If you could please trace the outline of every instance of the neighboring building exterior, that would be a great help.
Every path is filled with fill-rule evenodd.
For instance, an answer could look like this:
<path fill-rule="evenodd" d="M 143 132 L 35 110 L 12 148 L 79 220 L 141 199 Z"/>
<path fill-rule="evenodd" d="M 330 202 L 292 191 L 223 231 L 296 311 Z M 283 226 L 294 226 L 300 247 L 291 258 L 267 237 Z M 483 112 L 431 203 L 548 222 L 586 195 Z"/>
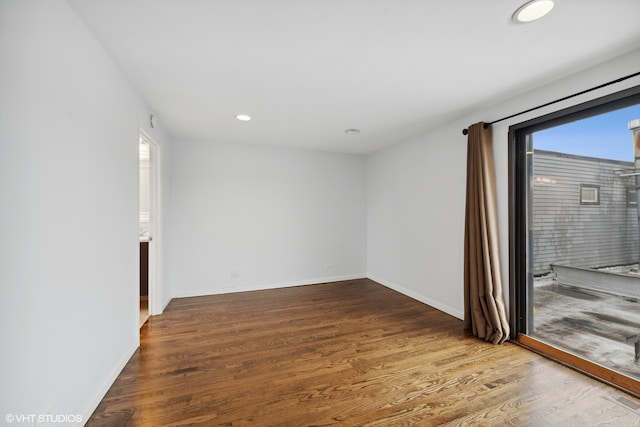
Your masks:
<path fill-rule="evenodd" d="M 533 174 L 532 226 L 534 260 L 533 271 L 536 275 L 551 271 L 550 263 L 589 268 L 638 263 L 639 251 L 638 222 L 636 207 L 634 177 L 627 175 L 633 172 L 633 162 L 618 161 L 566 154 L 548 151 L 536 150 L 533 156 Z"/>

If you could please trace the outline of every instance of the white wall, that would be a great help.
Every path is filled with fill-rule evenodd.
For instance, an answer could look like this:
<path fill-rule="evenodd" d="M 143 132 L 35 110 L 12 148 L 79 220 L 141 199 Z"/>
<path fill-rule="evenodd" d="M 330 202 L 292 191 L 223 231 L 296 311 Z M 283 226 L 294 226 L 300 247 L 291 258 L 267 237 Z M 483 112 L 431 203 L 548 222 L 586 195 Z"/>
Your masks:
<path fill-rule="evenodd" d="M 464 193 L 457 189 L 464 188 L 466 151 L 461 137 L 456 141 L 449 141 L 446 132 L 433 132 L 420 139 L 378 152 L 369 157 L 367 165 L 367 199 L 368 235 L 367 270 L 370 278 L 451 314 L 459 315 L 461 294 L 460 281 L 460 266 L 462 262 L 462 253 L 459 246 L 463 238 L 464 216 Z"/>
<path fill-rule="evenodd" d="M 479 109 L 473 114 L 406 142 L 370 155 L 367 162 L 367 270 L 369 277 L 427 303 L 459 318 L 463 318 L 463 265 L 466 153 L 466 137 L 462 135 L 461 130 L 478 121 L 491 121 L 601 84 L 638 71 L 640 67 L 640 49 L 614 60 L 594 67 L 572 76 L 520 95 L 498 105 Z M 493 126 L 501 250 L 501 266 L 505 296 L 508 300 L 508 160 L 507 132 L 510 125 L 640 84 L 640 77 L 540 110 L 505 121 Z"/>
<path fill-rule="evenodd" d="M 78 414 L 86 420 L 138 344 L 138 131 L 149 111 L 68 5 L 63 0 L 3 0 L 0 4 L 0 200 L 0 333 L 2 345 L 0 356 L 0 413 L 4 421 L 6 414 Z M 157 132 L 158 140 L 166 138 Z"/>
<path fill-rule="evenodd" d="M 310 151 L 208 142 L 179 141 L 174 144 L 171 161 L 172 179 L 172 248 L 172 280 L 175 296 L 199 295 L 313 283 L 366 276 L 365 158 L 360 156 L 324 153 Z M 232 277 L 232 272 L 237 272 L 239 277 Z"/>

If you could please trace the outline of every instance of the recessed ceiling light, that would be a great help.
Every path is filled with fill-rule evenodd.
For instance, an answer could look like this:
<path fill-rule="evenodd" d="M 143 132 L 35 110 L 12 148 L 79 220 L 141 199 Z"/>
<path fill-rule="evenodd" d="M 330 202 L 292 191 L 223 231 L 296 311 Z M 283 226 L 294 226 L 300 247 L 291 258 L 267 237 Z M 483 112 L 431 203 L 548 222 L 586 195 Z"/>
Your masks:
<path fill-rule="evenodd" d="M 348 135 L 355 135 L 360 133 L 360 129 L 350 128 L 345 130 L 344 133 Z"/>
<path fill-rule="evenodd" d="M 242 114 L 238 114 L 237 116 L 236 114 L 236 119 L 240 121 L 247 122 L 251 120 L 251 117 L 248 115 Z"/>
<path fill-rule="evenodd" d="M 513 21 L 517 23 L 526 23 L 534 21 L 543 17 L 553 9 L 554 5 L 554 0 L 531 0 L 520 7 L 512 16 Z"/>

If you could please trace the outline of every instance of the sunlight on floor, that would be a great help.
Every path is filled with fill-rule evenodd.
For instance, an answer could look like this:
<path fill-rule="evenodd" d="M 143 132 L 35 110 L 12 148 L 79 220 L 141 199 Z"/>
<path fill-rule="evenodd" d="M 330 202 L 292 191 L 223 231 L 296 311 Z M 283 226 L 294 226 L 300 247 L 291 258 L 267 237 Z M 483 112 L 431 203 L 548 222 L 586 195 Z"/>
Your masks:
<path fill-rule="evenodd" d="M 141 328 L 143 325 L 149 317 L 148 308 L 148 296 L 141 296 L 140 299 L 140 322 L 139 324 Z"/>

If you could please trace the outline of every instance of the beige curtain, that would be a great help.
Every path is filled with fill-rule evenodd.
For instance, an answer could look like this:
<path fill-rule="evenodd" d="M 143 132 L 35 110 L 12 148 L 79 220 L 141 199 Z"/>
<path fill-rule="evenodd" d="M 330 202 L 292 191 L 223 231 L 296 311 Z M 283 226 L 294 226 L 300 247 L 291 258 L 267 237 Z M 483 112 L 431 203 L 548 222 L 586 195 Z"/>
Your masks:
<path fill-rule="evenodd" d="M 496 344 L 502 343 L 509 338 L 509 324 L 504 303 L 500 267 L 497 224 L 498 225 L 491 127 L 484 128 L 483 123 L 477 123 L 468 128 L 467 179 L 465 223 L 464 282 L 465 306 L 464 328 L 472 330 L 474 335 Z"/>

